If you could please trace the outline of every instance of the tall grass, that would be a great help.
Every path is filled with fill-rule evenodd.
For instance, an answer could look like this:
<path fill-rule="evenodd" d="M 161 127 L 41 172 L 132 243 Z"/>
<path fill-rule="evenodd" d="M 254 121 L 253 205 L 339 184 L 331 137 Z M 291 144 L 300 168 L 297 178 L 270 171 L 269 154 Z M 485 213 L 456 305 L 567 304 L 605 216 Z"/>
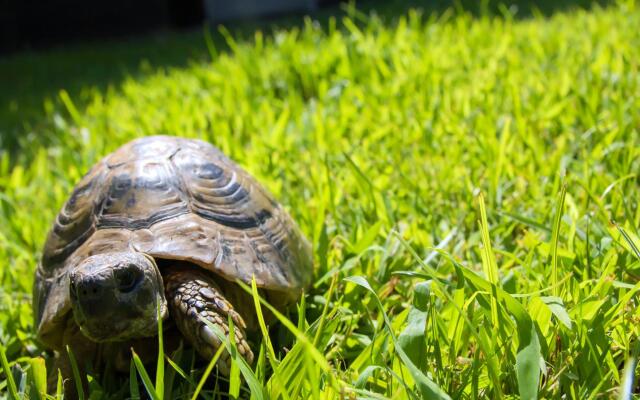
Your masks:
<path fill-rule="evenodd" d="M 134 359 L 130 376 L 89 375 L 90 398 L 136 397 L 146 390 L 152 398 L 187 396 L 226 398 L 225 390 L 256 398 L 499 398 L 632 398 L 637 390 L 638 292 L 640 288 L 638 178 L 640 167 L 640 12 L 632 1 L 517 20 L 506 7 L 500 16 L 472 16 L 457 9 L 426 16 L 413 9 L 391 22 L 352 10 L 350 18 L 333 19 L 324 27 L 307 18 L 305 25 L 241 40 L 226 32 L 227 51 L 206 38 L 212 60 L 176 67 L 143 66 L 145 72 L 108 88 L 84 88 L 81 101 L 62 88 L 57 98 L 45 100 L 39 125 L 17 140 L 17 151 L 0 153 L 0 287 L 1 391 L 30 398 L 43 389 L 43 359 L 52 359 L 34 339 L 30 298 L 33 271 L 49 226 L 73 186 L 94 162 L 133 137 L 162 133 L 201 138 L 214 143 L 263 182 L 287 208 L 313 243 L 315 263 L 314 283 L 287 318 L 259 298 L 257 289 L 247 286 L 259 314 L 268 309 L 281 321 L 276 327 L 262 323 L 254 341 L 255 365 L 247 367 L 235 353 L 233 340 L 226 342 L 237 372 L 228 380 L 198 361 L 188 347 L 160 358 L 156 371 Z"/>

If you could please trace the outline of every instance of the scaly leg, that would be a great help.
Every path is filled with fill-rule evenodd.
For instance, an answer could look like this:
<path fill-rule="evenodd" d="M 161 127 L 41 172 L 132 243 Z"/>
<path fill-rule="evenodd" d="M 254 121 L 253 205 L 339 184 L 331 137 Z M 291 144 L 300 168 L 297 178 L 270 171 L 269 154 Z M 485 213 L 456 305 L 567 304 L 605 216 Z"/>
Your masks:
<path fill-rule="evenodd" d="M 177 265 L 164 269 L 163 274 L 167 299 L 171 316 L 182 334 L 193 347 L 203 358 L 210 360 L 222 344 L 215 334 L 199 317 L 206 319 L 214 325 L 219 326 L 225 334 L 229 335 L 228 316 L 232 318 L 235 328 L 235 341 L 239 352 L 250 365 L 253 360 L 253 354 L 248 345 L 245 332 L 246 326 L 244 321 L 227 300 L 211 276 L 205 271 L 190 267 Z M 230 371 L 231 361 L 228 352 L 224 351 L 217 363 L 218 368 L 221 373 L 228 376 Z"/>

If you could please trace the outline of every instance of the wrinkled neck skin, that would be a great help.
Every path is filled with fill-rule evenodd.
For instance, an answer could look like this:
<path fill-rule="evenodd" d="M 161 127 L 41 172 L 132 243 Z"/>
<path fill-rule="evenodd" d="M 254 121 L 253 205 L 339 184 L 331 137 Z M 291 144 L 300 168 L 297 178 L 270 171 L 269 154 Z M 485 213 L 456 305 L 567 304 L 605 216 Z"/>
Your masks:
<path fill-rule="evenodd" d="M 86 259 L 72 270 L 69 275 L 69 287 L 74 319 L 83 335 L 94 342 L 118 342 L 157 335 L 158 326 L 157 317 L 166 318 L 168 313 L 162 277 L 153 259 L 141 253 L 131 252 L 97 254 Z"/>

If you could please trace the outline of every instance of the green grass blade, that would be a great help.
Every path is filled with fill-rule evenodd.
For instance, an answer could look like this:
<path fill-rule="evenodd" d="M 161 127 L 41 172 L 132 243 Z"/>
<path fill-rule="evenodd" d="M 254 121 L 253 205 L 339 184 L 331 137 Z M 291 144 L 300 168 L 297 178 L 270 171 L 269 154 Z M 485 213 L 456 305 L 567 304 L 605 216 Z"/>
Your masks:
<path fill-rule="evenodd" d="M 65 106 L 67 111 L 73 120 L 77 125 L 82 125 L 82 119 L 81 115 L 71 99 L 71 97 L 67 91 L 63 89 L 59 91 L 59 96 L 62 102 Z"/>
<path fill-rule="evenodd" d="M 570 317 L 561 298 L 549 296 L 547 297 L 540 297 L 541 300 L 548 306 L 551 311 L 560 322 L 568 329 L 572 329 L 572 322 Z"/>
<path fill-rule="evenodd" d="M 264 318 L 260 304 L 260 301 L 257 286 L 254 277 L 251 283 L 252 296 L 254 301 L 254 305 L 258 322 L 259 327 L 261 331 L 266 348 L 268 357 L 273 369 L 276 370 L 277 368 L 278 361 L 275 354 Z"/>
<path fill-rule="evenodd" d="M 518 338 L 518 351 L 516 355 L 516 369 L 519 392 L 522 399 L 537 399 L 538 395 L 538 388 L 540 377 L 540 371 L 544 367 L 539 338 L 533 322 L 526 309 L 513 297 L 499 288 L 495 288 L 501 302 L 503 302 L 516 321 Z M 462 265 L 456 264 L 456 272 L 461 275 L 461 278 L 473 285 L 475 289 L 489 293 L 495 286 Z"/>
<path fill-rule="evenodd" d="M 71 365 L 74 382 L 77 391 L 78 399 L 83 400 L 85 396 L 83 386 L 83 381 L 74 355 L 72 349 L 67 344 L 66 349 L 69 359 Z"/>
<path fill-rule="evenodd" d="M 320 374 L 318 374 L 318 370 L 315 365 L 314 361 L 309 357 L 303 357 L 304 365 L 304 374 L 300 371 L 301 374 L 305 375 L 308 382 L 320 382 L 321 380 Z M 311 385 L 310 390 L 310 399 L 320 399 L 320 390 L 319 385 Z"/>
<path fill-rule="evenodd" d="M 137 371 L 149 396 L 150 396 L 152 400 L 161 400 L 158 395 L 148 374 L 141 360 L 132 348 L 132 355 L 134 364 Z"/>
<path fill-rule="evenodd" d="M 338 276 L 337 274 L 333 276 L 329 289 L 326 295 L 326 300 L 319 320 L 320 324 L 318 328 L 314 337 L 313 344 L 314 347 L 317 347 L 321 335 L 322 335 L 325 322 L 329 311 L 329 306 L 338 280 Z"/>
<path fill-rule="evenodd" d="M 56 399 L 58 400 L 62 399 L 63 395 L 63 391 L 64 389 L 62 373 L 61 373 L 59 369 L 56 373 L 57 373 L 56 392 Z M 136 399 L 131 399 L 134 400 Z"/>
<path fill-rule="evenodd" d="M 632 252 L 639 261 L 640 259 L 640 250 L 636 244 L 637 243 L 626 230 L 616 223 L 612 222 L 613 223 L 615 227 L 623 238 L 628 247 Z"/>
<path fill-rule="evenodd" d="M 239 369 L 247 383 L 250 389 L 252 397 L 258 400 L 262 400 L 267 399 L 265 388 L 261 385 L 259 381 L 244 358 L 236 351 L 233 350 L 235 346 L 230 343 L 229 337 L 226 336 L 220 327 L 203 318 L 200 318 L 216 335 L 224 345 L 224 346 L 229 353 L 233 361 L 237 364 Z"/>
<path fill-rule="evenodd" d="M 42 399 L 45 398 L 47 391 L 47 375 L 45 361 L 42 357 L 38 357 L 29 359 L 29 365 L 28 376 L 31 383 L 31 388 L 35 393 L 38 399 Z M 33 397 L 33 392 L 30 392 L 32 397 Z"/>
<path fill-rule="evenodd" d="M 236 345 L 235 336 L 235 330 L 234 323 L 230 314 L 228 318 L 229 336 L 228 334 L 229 348 L 229 352 L 231 355 L 231 365 L 229 377 L 229 395 L 234 398 L 238 398 L 240 395 L 240 389 L 241 383 L 239 365 L 236 361 L 239 358 Z"/>
<path fill-rule="evenodd" d="M 496 214 L 512 219 L 521 223 L 528 226 L 547 232 L 551 232 L 551 229 L 543 224 L 531 218 L 525 217 L 521 215 L 516 214 L 504 211 L 498 210 Z"/>
<path fill-rule="evenodd" d="M 278 398 L 285 388 L 289 397 L 295 399 L 301 397 L 300 393 L 303 389 L 303 385 L 306 383 L 305 374 L 301 374 L 300 371 L 311 362 L 315 366 L 315 361 L 308 354 L 307 347 L 303 342 L 297 341 L 284 357 L 280 363 L 277 378 L 275 374 L 271 376 L 267 383 L 268 394 L 273 398 Z M 341 321 L 337 316 L 338 311 L 334 310 L 326 319 L 319 336 L 316 348 L 325 349 Z M 316 320 L 311 325 L 305 332 L 308 337 L 315 336 L 320 328 L 320 321 Z M 326 358 L 330 359 L 331 355 L 327 353 Z"/>
<path fill-rule="evenodd" d="M 186 373 L 171 357 L 181 360 L 183 355 L 183 342 L 181 342 L 178 348 L 173 353 L 170 358 L 166 353 L 165 358 L 167 362 L 172 368 L 172 370 L 189 383 L 190 387 L 195 390 L 198 385 L 190 374 Z M 215 359 L 212 366 L 209 368 L 209 372 L 205 372 L 204 376 L 205 382 L 217 360 L 214 356 Z M 209 397 L 202 395 L 203 398 L 209 399 Z M 204 385 L 204 380 L 202 384 Z"/>
<path fill-rule="evenodd" d="M 300 301 L 297 305 L 298 317 L 298 321 L 297 326 L 298 330 L 303 331 L 307 328 L 306 315 L 306 301 L 305 296 L 303 291 L 302 297 L 301 295 Z M 253 281 L 256 279 L 252 279 L 252 291 L 253 289 Z M 254 306 L 256 300 L 254 298 Z M 259 305 L 259 298 L 257 301 Z"/>
<path fill-rule="evenodd" d="M 407 324 L 405 328 L 397 337 L 398 344 L 408 356 L 411 361 L 426 375 L 427 345 L 425 338 L 425 332 L 428 315 L 428 307 L 430 292 L 430 282 L 420 282 L 415 285 L 413 290 L 414 296 L 413 304 L 410 309 L 407 319 Z"/>
<path fill-rule="evenodd" d="M 498 310 L 497 295 L 494 287 L 499 285 L 498 277 L 499 277 L 498 269 L 491 243 L 490 238 L 487 217 L 483 193 L 481 192 L 477 195 L 480 213 L 479 227 L 481 231 L 483 248 L 482 249 L 482 258 L 483 270 L 488 280 L 492 284 L 490 301 L 491 303 L 491 318 L 493 327 L 497 330 L 500 330 L 500 321 L 498 315 Z"/>
<path fill-rule="evenodd" d="M 190 400 L 195 400 L 199 398 L 200 393 L 212 371 L 217 362 L 225 348 L 224 346 L 220 346 L 212 358 L 209 362 L 200 380 L 195 388 L 194 392 Z M 183 377 L 187 378 L 186 374 L 174 363 L 171 360 L 170 362 L 174 367 Z"/>
<path fill-rule="evenodd" d="M 552 271 L 551 284 L 553 287 L 553 295 L 556 297 L 560 297 L 560 287 L 558 283 L 558 247 L 560 227 L 561 220 L 563 213 L 567 188 L 566 184 L 563 184 L 556 205 L 556 212 L 553 226 L 551 244 L 552 266 Z"/>
<path fill-rule="evenodd" d="M 209 24 L 205 23 L 204 25 L 203 23 L 203 35 L 208 52 L 211 59 L 211 61 L 215 61 L 218 55 L 217 52 L 211 33 Z"/>
<path fill-rule="evenodd" d="M 165 375 L 164 364 L 165 356 L 164 352 L 163 333 L 163 324 L 160 306 L 160 302 L 158 302 L 157 307 L 157 312 L 158 340 L 158 349 L 157 362 L 155 382 L 155 390 L 157 395 L 160 400 L 164 400 Z"/>
<path fill-rule="evenodd" d="M 487 216 L 484 198 L 484 196 L 481 191 L 477 196 L 480 214 L 479 226 L 482 234 L 483 254 L 483 270 L 487 278 L 487 280 L 493 284 L 497 284 L 499 275 L 497 266 L 490 239 Z"/>
<path fill-rule="evenodd" d="M 343 151 L 343 155 L 348 162 L 348 164 L 355 173 L 357 177 L 356 181 L 361 188 L 368 194 L 369 201 L 372 208 L 375 213 L 376 205 L 374 191 L 374 186 L 371 180 L 361 169 L 358 165 L 348 153 L 344 152 Z M 375 230 L 370 228 L 368 234 Z M 376 227 L 376 229 L 380 227 Z"/>
<path fill-rule="evenodd" d="M 289 398 L 286 388 L 281 380 L 278 366 L 279 362 L 275 354 L 264 318 L 260 304 L 260 298 L 255 278 L 252 278 L 251 287 L 252 292 L 251 293 L 254 301 L 254 305 L 258 322 L 263 338 L 263 342 L 267 352 L 267 358 L 273 371 L 276 381 L 280 382 L 280 387 L 282 390 L 281 394 L 285 400 L 288 400 Z"/>
<path fill-rule="evenodd" d="M 485 354 L 489 371 L 489 375 L 494 382 L 499 382 L 499 372 L 500 370 L 499 363 L 493 351 L 493 346 L 487 342 L 486 336 L 481 335 L 477 332 L 473 323 L 462 309 L 457 310 L 464 321 L 470 332 L 478 342 L 481 351 Z M 405 249 L 409 251 L 414 261 L 418 263 L 425 272 L 424 274 L 416 272 L 410 272 L 409 276 L 421 277 L 425 279 L 430 279 L 437 284 L 442 284 L 436 271 L 427 264 L 424 261 L 404 238 L 395 231 L 393 233 Z M 448 253 L 442 249 L 434 248 L 429 249 L 433 251 L 436 251 L 447 259 L 453 266 L 459 266 L 456 260 Z M 450 304 L 455 304 L 453 297 L 444 289 L 442 293 Z M 463 275 L 460 284 L 466 284 Z M 498 392 L 501 389 L 497 388 Z"/>
<path fill-rule="evenodd" d="M 132 358 L 130 362 L 129 380 L 130 388 L 130 394 L 132 400 L 140 400 L 141 398 L 139 391 L 136 369 L 133 358 Z"/>
<path fill-rule="evenodd" d="M 177 364 L 170 358 L 166 356 L 166 360 L 169 365 L 184 379 L 191 384 L 192 387 L 195 388 L 197 387 L 197 383 L 193 380 L 191 376 L 188 374 Z M 215 361 L 214 364 L 215 366 Z"/>
<path fill-rule="evenodd" d="M 7 383 L 8 388 L 8 392 L 12 399 L 17 400 L 21 399 L 19 398 L 17 387 L 10 369 L 5 350 L 4 346 L 0 344 L 0 359 L 5 375 Z"/>
<path fill-rule="evenodd" d="M 450 397 L 416 366 L 398 343 L 390 321 L 377 294 L 369 284 L 365 277 L 359 276 L 351 276 L 344 279 L 364 288 L 372 294 L 381 313 L 385 322 L 385 326 L 392 339 L 395 349 L 402 361 L 408 368 L 413 378 L 416 382 L 422 396 L 429 399 L 450 399 Z"/>
<path fill-rule="evenodd" d="M 267 302 L 261 297 L 259 297 L 261 304 L 271 311 L 281 324 L 283 324 L 296 338 L 298 340 L 302 342 L 306 345 L 310 355 L 321 368 L 326 372 L 330 372 L 331 369 L 327 361 L 309 339 L 304 333 L 298 330 L 296 326 L 281 313 Z M 247 285 L 240 281 L 235 282 L 250 294 L 251 290 Z M 334 377 L 330 376 L 330 380 Z"/>

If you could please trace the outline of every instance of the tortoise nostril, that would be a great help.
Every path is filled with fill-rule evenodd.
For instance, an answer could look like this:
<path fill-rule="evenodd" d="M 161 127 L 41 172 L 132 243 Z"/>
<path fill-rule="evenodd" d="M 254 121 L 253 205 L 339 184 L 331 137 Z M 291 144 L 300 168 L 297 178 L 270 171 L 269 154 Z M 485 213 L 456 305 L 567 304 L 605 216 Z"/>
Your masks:
<path fill-rule="evenodd" d="M 77 295 L 83 299 L 87 300 L 91 300 L 96 299 L 102 296 L 103 292 L 103 284 L 100 280 L 88 278 L 78 281 L 72 282 L 73 290 Z"/>
<path fill-rule="evenodd" d="M 142 280 L 143 275 L 139 269 L 136 265 L 130 264 L 123 268 L 119 269 L 115 271 L 115 277 L 117 284 L 118 290 L 123 293 L 128 293 L 133 291 L 138 285 Z"/>

